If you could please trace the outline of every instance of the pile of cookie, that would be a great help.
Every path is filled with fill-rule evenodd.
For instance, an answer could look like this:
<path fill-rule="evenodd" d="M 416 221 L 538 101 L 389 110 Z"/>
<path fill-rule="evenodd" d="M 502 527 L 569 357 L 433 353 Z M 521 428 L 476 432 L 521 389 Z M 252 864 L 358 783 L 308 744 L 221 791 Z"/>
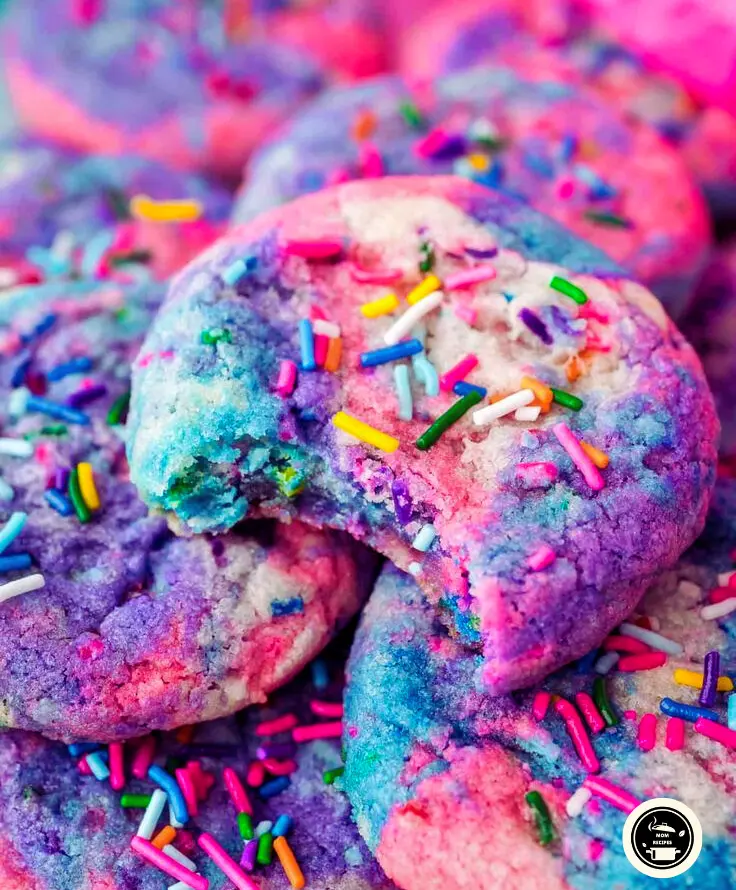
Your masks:
<path fill-rule="evenodd" d="M 736 413 L 732 399 L 736 317 L 736 110 L 736 13 L 705 3 L 487 0 L 393 5 L 364 0 L 8 0 L 0 14 L 0 62 L 6 95 L 0 165 L 0 890 L 518 890 L 650 886 L 653 873 L 679 886 L 736 887 Z M 658 797 L 683 802 L 700 822 L 690 841 L 659 849 L 626 840 L 630 815 Z"/>

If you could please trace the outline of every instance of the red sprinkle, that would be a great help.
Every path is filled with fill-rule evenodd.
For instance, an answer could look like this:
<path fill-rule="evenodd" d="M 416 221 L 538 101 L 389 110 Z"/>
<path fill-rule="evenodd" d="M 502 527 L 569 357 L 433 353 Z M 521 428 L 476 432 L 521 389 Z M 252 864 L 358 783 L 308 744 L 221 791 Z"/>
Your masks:
<path fill-rule="evenodd" d="M 153 761 L 156 750 L 156 740 L 154 736 L 148 736 L 142 740 L 134 756 L 131 771 L 134 776 L 139 779 L 144 780 Z"/>
<path fill-rule="evenodd" d="M 294 728 L 298 723 L 298 719 L 295 714 L 290 713 L 269 721 L 264 721 L 256 726 L 255 731 L 257 736 L 262 737 L 286 732 Z"/>
<path fill-rule="evenodd" d="M 246 777 L 246 781 L 249 787 L 255 788 L 259 787 L 263 784 L 265 777 L 265 769 L 261 761 L 252 761 L 249 766 Z"/>
<path fill-rule="evenodd" d="M 663 652 L 651 652 L 646 654 L 626 656 L 619 659 L 617 665 L 618 670 L 626 672 L 631 672 L 655 669 L 664 665 L 667 661 L 667 655 Z"/>
<path fill-rule="evenodd" d="M 611 635 L 603 641 L 602 648 L 607 651 L 627 652 L 633 654 L 643 654 L 652 651 L 647 644 L 633 637 L 622 635 Z"/>
<path fill-rule="evenodd" d="M 267 758 L 262 761 L 264 767 L 271 775 L 278 776 L 284 776 L 293 774 L 297 769 L 297 765 L 295 761 L 291 760 L 285 760 L 281 761 L 274 758 Z"/>

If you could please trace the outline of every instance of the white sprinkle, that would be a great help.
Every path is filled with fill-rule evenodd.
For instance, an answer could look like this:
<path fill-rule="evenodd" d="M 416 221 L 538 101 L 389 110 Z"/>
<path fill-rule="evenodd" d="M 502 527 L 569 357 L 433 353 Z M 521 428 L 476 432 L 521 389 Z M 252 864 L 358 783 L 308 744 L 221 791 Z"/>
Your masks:
<path fill-rule="evenodd" d="M 0 477 L 0 501 L 7 502 L 12 501 L 14 497 L 14 491 L 12 487 L 4 480 Z"/>
<path fill-rule="evenodd" d="M 514 415 L 514 420 L 525 422 L 533 422 L 537 420 L 541 411 L 541 406 L 528 406 L 517 409 Z"/>
<path fill-rule="evenodd" d="M 0 602 L 4 602 L 19 595 L 37 590 L 44 587 L 45 583 L 44 575 L 36 573 L 15 580 L 0 586 Z"/>
<path fill-rule="evenodd" d="M 69 260 L 75 247 L 75 238 L 73 234 L 70 230 L 63 230 L 58 232 L 51 246 L 51 252 L 55 258 L 65 261 Z"/>
<path fill-rule="evenodd" d="M 682 654 L 685 650 L 681 645 L 653 631 L 626 622 L 621 624 L 619 630 L 621 634 L 631 637 L 645 643 L 653 648 L 674 656 Z"/>
<path fill-rule="evenodd" d="M 388 345 L 395 345 L 408 334 L 417 322 L 430 312 L 438 308 L 442 302 L 444 295 L 442 291 L 436 291 L 408 308 L 384 334 L 384 342 Z"/>
<path fill-rule="evenodd" d="M 19 282 L 20 278 L 16 270 L 5 267 L 0 267 L 0 290 L 13 287 Z"/>
<path fill-rule="evenodd" d="M 718 603 L 710 604 L 702 608 L 700 612 L 701 618 L 705 620 L 711 620 L 724 617 L 736 610 L 736 597 L 732 597 Z"/>
<path fill-rule="evenodd" d="M 165 846 L 162 851 L 173 859 L 178 862 L 192 872 L 196 872 L 196 864 L 184 854 L 170 844 Z"/>
<path fill-rule="evenodd" d="M 611 651 L 606 653 L 598 659 L 594 666 L 595 672 L 601 675 L 605 675 L 612 669 L 619 659 L 619 653 Z"/>
<path fill-rule="evenodd" d="M 422 573 L 422 567 L 421 563 L 415 561 L 408 564 L 407 570 L 411 575 L 415 577 Z"/>
<path fill-rule="evenodd" d="M 173 828 L 178 829 L 183 828 L 183 824 L 176 817 L 174 811 L 170 803 L 168 808 L 169 816 L 169 822 Z"/>
<path fill-rule="evenodd" d="M 273 827 L 273 821 L 263 820 L 257 824 L 254 830 L 255 837 L 258 838 L 262 835 L 270 832 Z"/>
<path fill-rule="evenodd" d="M 20 387 L 13 390 L 8 401 L 8 410 L 9 414 L 12 419 L 17 419 L 23 416 L 27 411 L 27 404 L 31 395 L 30 390 L 25 387 Z"/>
<path fill-rule="evenodd" d="M 180 881 L 175 884 L 169 886 L 166 890 L 191 890 L 188 884 Z"/>
<path fill-rule="evenodd" d="M 727 586 L 731 578 L 736 575 L 736 571 L 730 571 L 718 574 L 717 578 L 719 586 Z"/>
<path fill-rule="evenodd" d="M 20 439 L 4 438 L 0 438 L 0 454 L 8 456 L 24 458 L 32 456 L 34 451 L 32 443 L 28 441 Z"/>
<path fill-rule="evenodd" d="M 592 796 L 590 790 L 581 785 L 568 800 L 566 804 L 566 809 L 567 815 L 571 818 L 575 818 L 580 815 Z"/>
<path fill-rule="evenodd" d="M 324 335 L 330 338 L 339 338 L 341 335 L 341 329 L 339 325 L 335 323 L 321 319 L 316 319 L 312 321 L 313 333 Z"/>
<path fill-rule="evenodd" d="M 413 549 L 423 552 L 425 552 L 429 549 L 437 535 L 436 531 L 433 525 L 431 523 L 423 526 L 416 535 L 412 543 Z"/>
<path fill-rule="evenodd" d="M 137 836 L 150 840 L 152 837 L 167 800 L 167 795 L 162 789 L 155 789 L 152 794 L 151 798 L 142 818 L 137 831 Z"/>
<path fill-rule="evenodd" d="M 474 412 L 472 416 L 473 423 L 476 425 L 484 425 L 502 417 L 530 404 L 534 400 L 535 396 L 534 392 L 529 389 L 523 389 L 498 401 L 490 404 Z"/>

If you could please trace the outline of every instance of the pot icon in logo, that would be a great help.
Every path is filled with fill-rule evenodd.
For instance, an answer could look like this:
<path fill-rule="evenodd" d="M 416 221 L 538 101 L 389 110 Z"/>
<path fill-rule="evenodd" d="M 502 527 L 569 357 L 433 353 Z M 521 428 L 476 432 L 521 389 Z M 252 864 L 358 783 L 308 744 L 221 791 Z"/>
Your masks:
<path fill-rule="evenodd" d="M 630 863 L 642 873 L 655 877 L 672 877 L 687 871 L 697 859 L 702 847 L 702 830 L 698 819 L 694 812 L 678 801 L 666 798 L 657 798 L 640 804 L 627 818 L 623 833 L 624 850 Z"/>

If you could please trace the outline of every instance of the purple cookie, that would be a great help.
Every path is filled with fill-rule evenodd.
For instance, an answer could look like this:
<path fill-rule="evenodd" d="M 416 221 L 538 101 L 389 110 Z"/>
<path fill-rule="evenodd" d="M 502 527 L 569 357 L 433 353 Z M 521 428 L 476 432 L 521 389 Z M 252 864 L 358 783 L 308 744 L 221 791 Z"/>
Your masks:
<path fill-rule="evenodd" d="M 226 890 L 234 886 L 195 843 L 201 831 L 211 835 L 239 862 L 246 842 L 239 833 L 238 812 L 226 790 L 223 778 L 225 769 L 235 771 L 253 809 L 252 828 L 267 820 L 274 823 L 272 831 L 280 831 L 279 816 L 289 816 L 293 823 L 286 837 L 310 890 L 395 890 L 367 849 L 352 822 L 346 796 L 332 783 L 341 766 L 339 738 L 329 738 L 293 745 L 289 733 L 259 737 L 257 729 L 262 722 L 293 714 L 301 724 L 335 722 L 312 714 L 309 701 L 327 702 L 340 709 L 342 663 L 330 662 L 331 680 L 325 689 L 305 674 L 270 700 L 268 706 L 248 710 L 232 718 L 194 727 L 185 737 L 168 733 L 157 738 L 154 765 L 184 768 L 191 776 L 188 763 L 199 763 L 198 777 L 208 773 L 215 783 L 173 841 L 173 846 L 193 861 L 199 874 L 209 881 L 209 890 Z M 177 882 L 135 855 L 129 847 L 145 812 L 126 805 L 134 802 L 121 795 L 151 795 L 158 785 L 147 779 L 140 780 L 131 775 L 139 748 L 131 742 L 123 746 L 125 785 L 120 794 L 111 788 L 110 780 L 79 774 L 77 760 L 62 746 L 21 730 L 0 734 L 0 886 L 5 890 L 159 890 Z M 296 770 L 280 782 L 289 786 L 274 796 L 267 796 L 272 775 L 264 775 L 264 793 L 246 785 L 246 776 L 261 747 L 276 749 L 275 763 Z M 270 866 L 257 866 L 253 878 L 259 890 L 288 890 L 290 885 L 274 851 Z M 165 809 L 156 828 L 157 833 L 169 823 L 170 813 Z"/>
<path fill-rule="evenodd" d="M 313 657 L 359 606 L 372 581 L 373 557 L 344 536 L 319 532 L 302 525 L 248 527 L 220 538 L 175 539 L 162 517 L 149 514 L 129 480 L 124 448 L 130 365 L 161 298 L 162 286 L 150 284 L 138 287 L 72 282 L 10 291 L 0 304 L 1 403 L 0 476 L 0 677 L 1 721 L 6 726 L 37 730 L 61 740 L 113 740 L 226 715 L 248 703 L 261 701 Z M 212 344 L 226 335 L 214 329 L 206 334 Z"/>

